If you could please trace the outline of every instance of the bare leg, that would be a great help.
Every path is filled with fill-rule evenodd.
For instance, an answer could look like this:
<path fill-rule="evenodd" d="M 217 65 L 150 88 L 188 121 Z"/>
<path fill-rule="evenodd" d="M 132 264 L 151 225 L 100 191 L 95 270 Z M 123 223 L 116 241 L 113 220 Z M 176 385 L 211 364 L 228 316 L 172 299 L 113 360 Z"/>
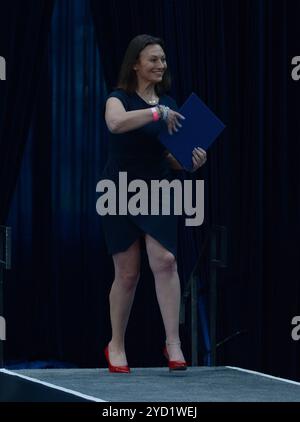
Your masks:
<path fill-rule="evenodd" d="M 169 354 L 170 360 L 176 360 L 183 361 L 184 357 L 181 350 L 179 334 L 179 322 L 180 300 L 180 282 L 178 274 L 176 261 L 174 255 L 163 247 L 159 242 L 147 234 L 145 237 L 147 252 L 150 266 L 154 276 L 155 282 L 156 293 L 165 328 L 167 348 Z"/>
<path fill-rule="evenodd" d="M 127 361 L 125 351 L 125 334 L 130 314 L 139 277 L 140 267 L 140 244 L 138 239 L 124 252 L 113 255 L 113 258 L 115 270 L 115 279 L 112 285 L 109 297 L 110 301 L 110 314 L 112 330 L 112 338 L 109 344 L 109 353 L 111 364 L 117 366 L 127 365 Z"/>

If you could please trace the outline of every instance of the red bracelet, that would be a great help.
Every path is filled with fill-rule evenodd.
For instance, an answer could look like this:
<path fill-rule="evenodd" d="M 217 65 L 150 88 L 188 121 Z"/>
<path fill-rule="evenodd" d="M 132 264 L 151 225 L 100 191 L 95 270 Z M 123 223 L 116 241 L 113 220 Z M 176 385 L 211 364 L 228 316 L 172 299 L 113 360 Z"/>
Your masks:
<path fill-rule="evenodd" d="M 160 118 L 159 113 L 157 111 L 156 107 L 152 107 L 151 109 L 153 118 L 153 121 L 158 121 Z"/>

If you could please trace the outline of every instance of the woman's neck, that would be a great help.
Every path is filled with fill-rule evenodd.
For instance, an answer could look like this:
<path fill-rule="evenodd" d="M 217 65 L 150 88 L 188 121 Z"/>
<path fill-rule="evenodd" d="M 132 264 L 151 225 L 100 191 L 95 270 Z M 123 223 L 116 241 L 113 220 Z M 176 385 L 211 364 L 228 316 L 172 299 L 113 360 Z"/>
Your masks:
<path fill-rule="evenodd" d="M 144 96 L 148 97 L 152 97 L 156 96 L 155 88 L 155 84 L 154 84 L 147 82 L 139 82 L 137 88 L 137 92 Z"/>

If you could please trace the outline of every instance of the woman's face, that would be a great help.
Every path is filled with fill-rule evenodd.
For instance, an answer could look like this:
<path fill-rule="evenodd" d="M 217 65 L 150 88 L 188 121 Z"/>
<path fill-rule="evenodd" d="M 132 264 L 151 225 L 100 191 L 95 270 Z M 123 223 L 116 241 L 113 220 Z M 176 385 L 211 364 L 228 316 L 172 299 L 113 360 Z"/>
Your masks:
<path fill-rule="evenodd" d="M 165 54 L 161 46 L 156 44 L 146 46 L 140 53 L 139 58 L 133 69 L 136 70 L 137 77 L 145 81 L 155 83 L 159 83 L 162 79 L 164 73 L 167 67 L 166 59 Z"/>

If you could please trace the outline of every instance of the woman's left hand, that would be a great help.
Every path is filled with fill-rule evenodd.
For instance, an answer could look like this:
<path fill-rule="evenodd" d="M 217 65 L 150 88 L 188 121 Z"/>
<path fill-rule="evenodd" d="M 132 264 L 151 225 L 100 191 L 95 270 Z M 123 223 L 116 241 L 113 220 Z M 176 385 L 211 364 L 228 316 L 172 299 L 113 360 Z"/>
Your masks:
<path fill-rule="evenodd" d="M 193 167 L 192 172 L 196 171 L 199 168 L 205 163 L 207 158 L 206 153 L 206 151 L 199 147 L 196 147 L 193 151 L 192 162 L 193 160 Z"/>

